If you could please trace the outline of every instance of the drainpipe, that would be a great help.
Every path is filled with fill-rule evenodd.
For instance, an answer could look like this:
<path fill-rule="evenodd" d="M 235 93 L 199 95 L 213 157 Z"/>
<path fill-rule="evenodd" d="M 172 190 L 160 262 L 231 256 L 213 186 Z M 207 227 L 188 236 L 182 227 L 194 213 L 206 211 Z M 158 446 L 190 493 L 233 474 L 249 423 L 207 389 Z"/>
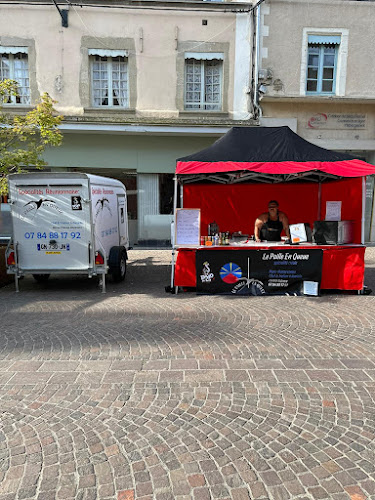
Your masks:
<path fill-rule="evenodd" d="M 255 49 L 254 78 L 254 111 L 259 118 L 261 115 L 261 110 L 259 104 L 259 92 L 258 88 L 259 84 L 259 70 L 260 48 L 260 11 L 261 7 L 260 7 L 259 3 L 255 6 L 256 12 L 255 14 L 256 18 L 256 22 L 255 26 L 256 34 L 256 39 L 255 41 L 256 45 Z"/>
<path fill-rule="evenodd" d="M 259 104 L 259 77 L 260 55 L 260 40 L 261 8 L 261 4 L 266 0 L 259 0 L 256 4 L 252 9 L 255 14 L 255 43 L 253 72 L 253 105 L 254 113 L 255 117 L 259 118 L 262 116 L 262 112 L 261 108 Z"/>

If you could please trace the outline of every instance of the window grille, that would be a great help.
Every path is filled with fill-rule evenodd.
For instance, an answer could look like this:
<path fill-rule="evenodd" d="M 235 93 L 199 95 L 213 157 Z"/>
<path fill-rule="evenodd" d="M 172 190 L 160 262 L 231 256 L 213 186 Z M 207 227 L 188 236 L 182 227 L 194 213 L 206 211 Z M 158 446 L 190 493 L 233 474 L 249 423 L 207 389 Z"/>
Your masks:
<path fill-rule="evenodd" d="M 30 87 L 28 63 L 28 57 L 27 53 L 19 52 L 13 53 L 7 52 L 9 53 L 0 52 L 0 80 L 9 79 L 17 81 L 18 85 L 17 91 L 18 95 L 17 96 L 9 95 L 6 99 L 5 104 L 11 104 L 30 105 Z"/>
<path fill-rule="evenodd" d="M 121 56 L 115 57 L 96 56 L 92 56 L 92 98 L 93 106 L 98 107 L 106 106 L 107 107 L 117 107 L 129 108 L 128 78 L 128 63 L 126 58 Z"/>
<path fill-rule="evenodd" d="M 185 60 L 185 109 L 190 110 L 203 110 L 220 111 L 222 108 L 222 60 L 211 59 L 213 60 L 194 59 L 190 58 Z"/>

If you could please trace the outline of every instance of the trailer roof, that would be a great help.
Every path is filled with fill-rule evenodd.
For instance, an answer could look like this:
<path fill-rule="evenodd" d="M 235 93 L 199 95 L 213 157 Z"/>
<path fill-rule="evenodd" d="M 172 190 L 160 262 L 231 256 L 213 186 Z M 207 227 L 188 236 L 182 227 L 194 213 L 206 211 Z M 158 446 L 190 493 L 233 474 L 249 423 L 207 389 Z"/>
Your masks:
<path fill-rule="evenodd" d="M 10 174 L 8 177 L 9 181 L 17 183 L 19 181 L 23 183 L 28 182 L 35 184 L 41 180 L 45 181 L 50 180 L 53 184 L 57 181 L 62 180 L 66 181 L 70 179 L 72 180 L 77 179 L 88 179 L 90 183 L 95 184 L 111 186 L 115 186 L 125 188 L 122 182 L 118 180 L 107 177 L 88 174 L 80 172 L 36 172 L 34 173 L 30 173 Z"/>

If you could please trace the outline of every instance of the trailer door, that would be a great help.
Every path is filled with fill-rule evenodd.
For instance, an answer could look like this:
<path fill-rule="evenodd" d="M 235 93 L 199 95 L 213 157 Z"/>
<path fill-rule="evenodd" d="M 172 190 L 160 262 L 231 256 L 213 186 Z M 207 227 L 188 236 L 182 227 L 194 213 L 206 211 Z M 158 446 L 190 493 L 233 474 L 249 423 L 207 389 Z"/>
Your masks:
<path fill-rule="evenodd" d="M 125 195 L 117 195 L 118 215 L 119 235 L 119 239 L 120 245 L 125 245 L 128 239 L 128 235 L 127 212 L 127 208 L 126 199 Z"/>
<path fill-rule="evenodd" d="M 12 195 L 13 207 L 14 240 L 18 245 L 18 251 L 19 267 L 23 270 L 47 270 L 68 270 L 75 271 L 86 270 L 90 267 L 89 258 L 89 245 L 91 240 L 90 211 L 90 204 L 84 201 L 89 199 L 88 186 L 84 183 L 80 185 L 18 185 L 14 187 Z"/>

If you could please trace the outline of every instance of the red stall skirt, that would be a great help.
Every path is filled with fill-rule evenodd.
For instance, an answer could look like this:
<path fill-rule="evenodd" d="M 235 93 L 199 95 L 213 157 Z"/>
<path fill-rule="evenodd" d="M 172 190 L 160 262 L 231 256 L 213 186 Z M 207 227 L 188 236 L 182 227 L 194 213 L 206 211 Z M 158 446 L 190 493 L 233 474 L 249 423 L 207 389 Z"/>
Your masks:
<path fill-rule="evenodd" d="M 321 245 L 308 246 L 298 245 L 298 249 L 323 249 L 323 259 L 321 289 L 350 290 L 362 290 L 364 286 L 364 276 L 365 264 L 364 259 L 365 251 L 365 247 L 360 245 L 330 246 L 319 246 Z M 175 269 L 175 281 L 173 285 L 183 287 L 196 287 L 196 248 L 179 248 Z M 220 247 L 201 247 L 210 251 L 231 250 L 243 250 L 254 251 L 271 248 L 271 247 L 263 246 L 254 248 L 244 247 L 233 247 L 224 246 Z M 285 250 L 289 247 L 281 246 L 272 246 L 273 250 Z"/>

